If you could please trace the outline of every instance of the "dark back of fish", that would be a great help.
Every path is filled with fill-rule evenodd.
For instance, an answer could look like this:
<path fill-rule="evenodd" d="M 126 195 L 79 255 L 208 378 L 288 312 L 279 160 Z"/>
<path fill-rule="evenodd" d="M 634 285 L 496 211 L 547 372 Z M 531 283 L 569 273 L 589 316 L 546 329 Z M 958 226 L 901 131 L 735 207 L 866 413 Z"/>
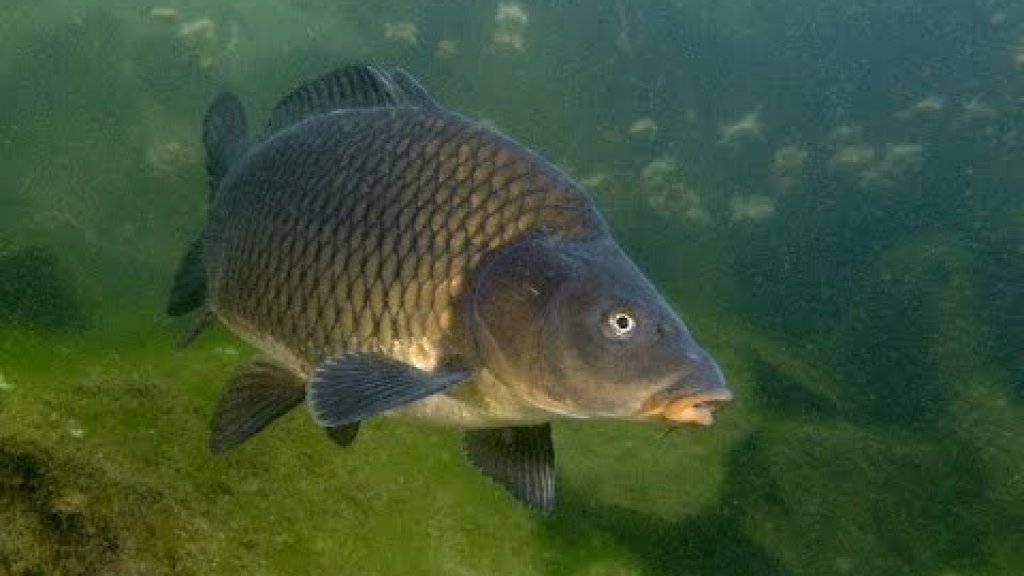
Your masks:
<path fill-rule="evenodd" d="M 269 137 L 237 162 L 217 190 L 206 231 L 204 253 L 210 305 L 221 319 L 255 339 L 285 347 L 309 368 L 340 350 L 375 351 L 424 364 L 462 348 L 457 304 L 469 285 L 469 275 L 489 253 L 535 231 L 557 235 L 604 234 L 605 226 L 588 196 L 570 179 L 531 151 L 476 123 L 439 108 L 427 106 L 342 110 L 313 116 Z"/>

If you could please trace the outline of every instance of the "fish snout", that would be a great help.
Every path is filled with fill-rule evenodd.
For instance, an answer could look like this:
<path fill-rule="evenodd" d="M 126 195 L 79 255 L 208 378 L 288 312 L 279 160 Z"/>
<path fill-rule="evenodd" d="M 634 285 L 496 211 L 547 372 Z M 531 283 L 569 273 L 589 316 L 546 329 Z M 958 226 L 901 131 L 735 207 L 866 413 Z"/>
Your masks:
<path fill-rule="evenodd" d="M 667 421 L 675 423 L 709 426 L 714 422 L 714 412 L 733 399 L 733 394 L 728 388 L 721 370 L 710 356 L 701 353 L 694 370 L 689 371 L 681 377 L 674 378 L 670 384 L 647 401 L 642 408 L 640 415 L 647 418 Z"/>

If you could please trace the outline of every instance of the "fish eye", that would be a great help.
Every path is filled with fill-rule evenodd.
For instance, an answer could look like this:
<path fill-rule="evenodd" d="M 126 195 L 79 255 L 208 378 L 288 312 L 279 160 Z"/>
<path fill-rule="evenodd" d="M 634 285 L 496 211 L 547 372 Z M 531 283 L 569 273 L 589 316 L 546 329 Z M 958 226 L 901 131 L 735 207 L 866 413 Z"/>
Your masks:
<path fill-rule="evenodd" d="M 622 339 L 630 337 L 634 331 L 636 326 L 636 320 L 631 314 L 625 311 L 620 310 L 611 313 L 608 317 L 607 322 L 610 333 L 610 335 L 616 338 Z"/>

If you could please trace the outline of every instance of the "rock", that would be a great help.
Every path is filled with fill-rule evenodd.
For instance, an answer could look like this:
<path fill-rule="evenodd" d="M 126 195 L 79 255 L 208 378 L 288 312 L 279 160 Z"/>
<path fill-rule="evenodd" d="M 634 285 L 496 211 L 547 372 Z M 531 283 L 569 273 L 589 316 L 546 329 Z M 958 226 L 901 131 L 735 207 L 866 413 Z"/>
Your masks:
<path fill-rule="evenodd" d="M 68 275 L 62 268 L 55 252 L 48 247 L 34 246 L 8 254 L 0 253 L 0 325 L 7 324 L 31 329 L 54 330 L 69 330 L 86 328 L 87 316 Z"/>
<path fill-rule="evenodd" d="M 976 553 L 972 547 L 979 524 L 963 514 L 975 505 L 971 497 L 979 487 L 954 448 L 945 442 L 927 443 L 896 435 L 889 431 L 872 431 L 845 424 L 812 424 L 781 421 L 768 424 L 735 449 L 728 460 L 723 500 L 729 517 L 735 517 L 750 538 L 779 558 L 792 574 L 932 574 L 953 561 Z"/>
<path fill-rule="evenodd" d="M 156 565 L 175 561 L 174 545 L 160 542 L 145 513 L 147 506 L 140 501 L 134 503 L 140 508 L 133 513 L 118 508 L 117 500 L 128 500 L 133 487 L 110 483 L 90 467 L 63 460 L 35 445 L 0 437 L 0 527 L 0 570 L 10 574 L 121 575 L 146 573 L 163 574 L 168 572 Z"/>

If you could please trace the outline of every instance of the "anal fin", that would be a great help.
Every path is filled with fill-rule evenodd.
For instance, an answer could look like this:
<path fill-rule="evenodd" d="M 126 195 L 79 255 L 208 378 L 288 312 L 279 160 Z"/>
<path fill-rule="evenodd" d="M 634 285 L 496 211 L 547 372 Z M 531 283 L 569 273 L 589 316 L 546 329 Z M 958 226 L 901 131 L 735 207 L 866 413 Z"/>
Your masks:
<path fill-rule="evenodd" d="M 359 432 L 360 422 L 334 427 L 330 427 L 325 429 L 328 436 L 336 445 L 343 447 L 349 447 L 355 440 Z"/>
<path fill-rule="evenodd" d="M 480 469 L 483 474 L 507 490 L 512 496 L 532 509 L 547 514 L 553 511 L 555 503 L 554 449 L 552 444 L 550 424 L 531 426 L 468 430 L 465 434 L 465 448 L 468 459 Z"/>
<path fill-rule="evenodd" d="M 217 406 L 211 425 L 210 449 L 217 455 L 236 447 L 261 430 L 274 420 L 301 403 L 305 394 L 304 382 L 299 376 L 286 368 L 269 360 L 258 359 L 246 366 L 228 381 L 226 389 Z"/>

